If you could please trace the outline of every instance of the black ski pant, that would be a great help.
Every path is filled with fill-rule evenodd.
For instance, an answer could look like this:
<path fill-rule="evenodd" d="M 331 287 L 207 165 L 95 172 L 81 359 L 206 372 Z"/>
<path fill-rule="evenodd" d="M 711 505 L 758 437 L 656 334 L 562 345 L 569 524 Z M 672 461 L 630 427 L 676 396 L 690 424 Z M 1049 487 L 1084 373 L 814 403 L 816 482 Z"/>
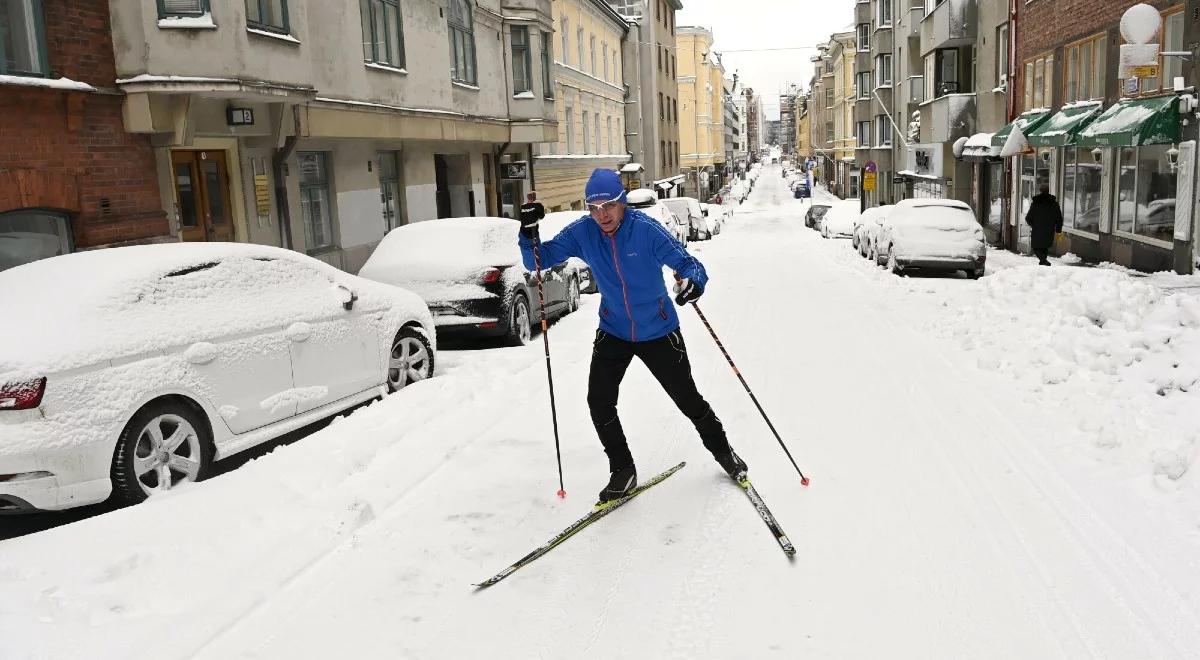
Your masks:
<path fill-rule="evenodd" d="M 1046 248 L 1033 248 L 1032 251 L 1039 260 L 1039 265 L 1051 265 L 1048 260 L 1049 248 L 1045 247 Z"/>
<path fill-rule="evenodd" d="M 619 388 L 628 367 L 635 356 L 647 367 L 682 413 L 691 420 L 707 449 L 714 454 L 731 451 L 722 423 L 696 388 L 681 331 L 677 329 L 663 337 L 645 342 L 629 342 L 600 330 L 596 334 L 589 374 L 588 401 L 591 417 L 610 464 L 610 471 L 632 466 L 633 460 L 617 411 Z"/>

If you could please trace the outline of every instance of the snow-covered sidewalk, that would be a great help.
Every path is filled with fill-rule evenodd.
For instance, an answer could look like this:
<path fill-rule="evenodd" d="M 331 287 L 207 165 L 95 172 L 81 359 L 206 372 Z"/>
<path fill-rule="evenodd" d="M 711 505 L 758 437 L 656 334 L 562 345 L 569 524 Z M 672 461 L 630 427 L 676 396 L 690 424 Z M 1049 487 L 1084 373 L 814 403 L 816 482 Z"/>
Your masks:
<path fill-rule="evenodd" d="M 440 353 L 439 374 L 229 474 L 152 502 L 0 545 L 0 655 L 7 657 L 190 657 L 613 658 L 825 657 L 830 658 L 1189 658 L 1200 654 L 1200 501 L 1195 469 L 1197 306 L 1185 283 L 1168 292 L 1152 280 L 1109 269 L 1026 266 L 1021 257 L 992 252 L 984 279 L 895 277 L 859 258 L 846 241 L 825 240 L 802 226 L 806 203 L 792 199 L 771 167 L 718 238 L 690 245 L 713 276 L 701 306 L 813 484 L 805 490 L 695 314 L 681 311 L 696 381 L 722 418 L 758 487 L 799 549 L 795 562 L 786 561 L 739 489 L 729 483 L 644 367 L 631 366 L 621 395 L 622 418 L 643 478 L 683 459 L 690 463 L 681 473 L 490 590 L 474 593 L 469 585 L 498 571 L 586 511 L 607 474 L 585 404 L 587 369 L 599 300 L 593 295 L 551 332 L 568 499 L 559 501 L 541 346 Z M 858 202 L 838 202 L 831 213 L 854 213 Z"/>

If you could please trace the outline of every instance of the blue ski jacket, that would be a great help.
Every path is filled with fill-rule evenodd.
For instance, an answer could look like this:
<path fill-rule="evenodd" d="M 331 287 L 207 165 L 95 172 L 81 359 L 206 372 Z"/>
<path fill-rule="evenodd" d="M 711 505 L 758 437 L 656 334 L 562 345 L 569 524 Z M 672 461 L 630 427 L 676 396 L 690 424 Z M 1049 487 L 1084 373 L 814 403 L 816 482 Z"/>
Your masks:
<path fill-rule="evenodd" d="M 626 208 L 624 218 L 613 236 L 606 236 L 591 216 L 584 216 L 568 225 L 552 239 L 541 244 L 540 253 L 542 269 L 547 269 L 572 257 L 583 259 L 591 269 L 601 295 L 600 328 L 607 333 L 631 342 L 649 341 L 663 337 L 679 328 L 679 320 L 663 276 L 662 266 L 670 267 L 679 277 L 691 279 L 705 289 L 708 279 L 705 269 L 665 227 L 636 209 Z M 532 241 L 519 233 L 519 243 L 525 267 L 532 272 L 535 268 Z"/>

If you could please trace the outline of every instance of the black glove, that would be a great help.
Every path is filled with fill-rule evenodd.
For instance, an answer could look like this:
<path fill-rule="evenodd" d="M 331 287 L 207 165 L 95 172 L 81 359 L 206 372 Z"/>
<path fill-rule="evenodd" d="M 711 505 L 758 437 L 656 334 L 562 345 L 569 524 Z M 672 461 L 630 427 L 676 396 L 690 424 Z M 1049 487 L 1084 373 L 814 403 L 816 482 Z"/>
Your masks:
<path fill-rule="evenodd" d="M 675 301 L 679 306 L 683 306 L 698 299 L 703 293 L 703 287 L 697 282 L 688 278 L 684 278 L 677 281 L 673 289 L 676 294 Z"/>
<path fill-rule="evenodd" d="M 533 202 L 521 206 L 519 214 L 522 234 L 531 241 L 539 241 L 539 231 L 538 226 L 540 221 L 545 215 L 544 207 L 539 202 Z"/>

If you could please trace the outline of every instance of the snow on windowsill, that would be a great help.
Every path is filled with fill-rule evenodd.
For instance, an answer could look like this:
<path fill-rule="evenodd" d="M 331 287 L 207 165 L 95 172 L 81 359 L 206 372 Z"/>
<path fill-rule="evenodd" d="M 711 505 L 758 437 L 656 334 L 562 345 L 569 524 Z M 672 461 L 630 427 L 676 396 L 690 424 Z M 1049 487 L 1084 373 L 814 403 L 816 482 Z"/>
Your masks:
<path fill-rule="evenodd" d="M 408 73 L 406 69 L 370 62 L 365 62 L 364 64 L 365 68 L 392 73 L 407 75 Z"/>
<path fill-rule="evenodd" d="M 86 83 L 78 82 L 64 77 L 55 79 L 7 75 L 0 75 L 0 85 L 38 87 L 68 91 L 75 91 L 96 92 L 96 88 Z"/>
<path fill-rule="evenodd" d="M 513 99 L 527 100 L 531 100 L 536 98 L 532 91 L 525 91 L 513 95 Z"/>
<path fill-rule="evenodd" d="M 629 154 L 560 154 L 556 155 L 553 154 L 549 155 L 536 155 L 535 159 L 541 160 L 558 159 L 624 159 L 629 158 Z"/>
<path fill-rule="evenodd" d="M 114 82 L 118 84 L 157 83 L 236 83 L 237 79 L 229 78 L 197 77 L 189 76 L 165 75 L 140 74 L 131 78 L 118 79 Z"/>
<path fill-rule="evenodd" d="M 452 81 L 453 86 L 473 91 L 480 91 L 480 87 L 473 85 L 456 81 Z"/>
<path fill-rule="evenodd" d="M 248 33 L 270 38 L 292 44 L 299 45 L 301 42 L 290 34 L 284 34 L 258 29 L 251 27 L 247 27 L 247 31 Z"/>
<path fill-rule="evenodd" d="M 175 16 L 160 18 L 157 23 L 159 28 L 168 29 L 216 29 L 217 25 L 213 21 L 211 13 L 205 13 L 199 16 Z"/>

